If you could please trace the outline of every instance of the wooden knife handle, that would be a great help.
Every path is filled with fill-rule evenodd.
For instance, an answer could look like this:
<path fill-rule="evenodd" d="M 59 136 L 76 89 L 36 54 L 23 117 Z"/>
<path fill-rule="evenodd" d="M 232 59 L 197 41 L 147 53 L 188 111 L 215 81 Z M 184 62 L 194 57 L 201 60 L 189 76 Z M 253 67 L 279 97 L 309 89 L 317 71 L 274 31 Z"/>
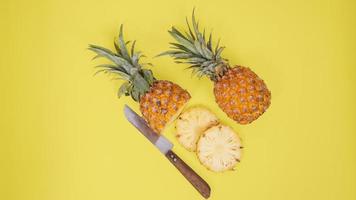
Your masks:
<path fill-rule="evenodd" d="M 194 187 L 202 196 L 206 199 L 210 197 L 210 192 L 211 190 L 207 182 L 203 179 L 192 169 L 181 159 L 172 151 L 170 149 L 166 154 L 166 156 L 169 160 L 181 173 Z"/>

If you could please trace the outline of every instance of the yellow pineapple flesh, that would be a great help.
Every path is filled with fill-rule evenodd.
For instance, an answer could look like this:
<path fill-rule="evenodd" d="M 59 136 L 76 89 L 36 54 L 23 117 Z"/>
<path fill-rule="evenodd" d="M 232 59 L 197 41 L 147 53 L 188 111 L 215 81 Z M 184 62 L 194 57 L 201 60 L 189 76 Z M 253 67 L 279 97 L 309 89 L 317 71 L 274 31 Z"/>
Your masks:
<path fill-rule="evenodd" d="M 207 168 L 212 171 L 217 172 L 221 172 L 233 169 L 238 162 L 240 161 L 241 157 L 241 150 L 242 146 L 239 138 L 233 130 L 233 129 L 228 126 L 223 125 L 219 124 L 208 129 L 202 134 L 198 142 L 197 147 L 197 155 L 201 163 Z"/>
<path fill-rule="evenodd" d="M 190 151 L 196 151 L 196 144 L 200 136 L 205 130 L 214 125 L 218 124 L 218 118 L 209 110 L 203 107 L 199 106 L 195 106 L 188 109 L 181 113 L 176 122 L 176 137 L 180 144 L 185 148 Z"/>

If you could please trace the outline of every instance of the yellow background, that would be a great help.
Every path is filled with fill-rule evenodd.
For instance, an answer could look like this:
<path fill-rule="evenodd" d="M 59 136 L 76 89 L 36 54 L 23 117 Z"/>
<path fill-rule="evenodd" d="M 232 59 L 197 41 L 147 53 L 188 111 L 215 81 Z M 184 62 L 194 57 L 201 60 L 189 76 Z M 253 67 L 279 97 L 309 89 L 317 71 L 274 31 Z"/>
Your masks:
<path fill-rule="evenodd" d="M 272 1 L 255 0 L 247 1 L 187 1 L 136 1 L 102 0 L 98 1 L 46 0 L 2 0 L 0 8 L 0 96 L 0 200 L 81 200 L 150 199 L 201 199 L 199 195 L 164 157 L 133 128 L 123 117 L 122 109 L 125 102 L 137 110 L 137 104 L 127 97 L 118 100 L 116 93 L 119 82 L 111 81 L 104 75 L 94 76 L 94 66 L 100 62 L 90 60 L 94 54 L 85 49 L 90 42 L 112 48 L 113 37 L 118 33 L 119 24 L 124 22 L 126 37 L 131 40 L 137 39 L 137 48 L 145 52 L 149 60 L 155 64 L 154 71 L 157 78 L 172 80 L 190 91 L 192 98 L 191 105 L 202 104 L 212 109 L 224 123 L 232 126 L 242 138 L 245 147 L 242 161 L 236 171 L 219 174 L 210 172 L 200 165 L 196 157 L 179 146 L 173 136 L 173 126 L 163 133 L 175 143 L 174 150 L 212 186 L 212 199 L 269 200 L 329 200 L 352 200 L 356 199 L 356 38 L 356 2 L 352 0 Z M 227 47 L 223 54 L 232 63 L 249 66 L 265 80 L 272 93 L 272 105 L 265 114 L 251 125 L 238 125 L 228 118 L 216 105 L 212 93 L 212 83 L 207 79 L 192 78 L 183 65 L 174 64 L 170 58 L 151 58 L 166 49 L 171 39 L 167 31 L 173 24 L 181 28 L 185 27 L 185 16 L 190 16 L 193 5 L 203 26 L 209 30 L 213 29 L 214 39 L 221 38 L 221 44 Z"/>

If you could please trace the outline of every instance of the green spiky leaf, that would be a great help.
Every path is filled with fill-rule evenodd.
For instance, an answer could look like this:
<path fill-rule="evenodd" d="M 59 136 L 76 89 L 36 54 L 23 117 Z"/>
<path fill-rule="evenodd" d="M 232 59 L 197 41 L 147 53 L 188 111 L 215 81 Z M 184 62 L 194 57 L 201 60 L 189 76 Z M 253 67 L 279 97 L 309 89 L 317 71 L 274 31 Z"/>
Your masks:
<path fill-rule="evenodd" d="M 108 49 L 100 46 L 94 45 L 89 45 L 89 49 L 97 54 L 94 58 L 102 57 L 108 59 L 112 64 L 101 64 L 96 67 L 100 69 L 95 73 L 104 73 L 117 75 L 117 78 L 125 80 L 125 81 L 120 87 L 118 91 L 118 96 L 120 97 L 123 95 L 130 95 L 135 101 L 139 101 L 141 96 L 148 92 L 150 87 L 153 83 L 155 79 L 153 75 L 151 70 L 145 69 L 142 67 L 145 65 L 152 65 L 149 63 L 141 63 L 140 60 L 143 56 L 141 52 L 135 51 L 135 47 L 136 41 L 132 41 L 131 48 L 127 47 L 130 43 L 130 41 L 125 41 L 123 34 L 123 27 L 121 24 L 119 35 L 114 41 L 115 53 Z"/>
<path fill-rule="evenodd" d="M 134 86 L 133 85 L 131 92 L 130 90 L 130 94 L 131 96 L 134 101 L 139 101 L 140 99 L 140 93 L 138 87 Z"/>
<path fill-rule="evenodd" d="M 144 78 L 148 81 L 149 84 L 152 84 L 153 83 L 155 79 L 151 70 L 145 69 L 142 70 Z"/>
<path fill-rule="evenodd" d="M 210 33 L 208 38 L 206 39 L 205 28 L 202 33 L 199 29 L 199 24 L 195 17 L 195 13 L 194 9 L 191 18 L 192 27 L 186 17 L 187 28 L 188 29 L 182 32 L 177 29 L 173 27 L 168 31 L 172 37 L 177 41 L 170 44 L 171 50 L 165 51 L 157 56 L 167 56 L 173 57 L 176 63 L 183 63 L 191 65 L 189 68 L 193 70 L 193 74 L 200 76 L 207 75 L 211 80 L 216 80 L 217 76 L 215 68 L 221 66 L 225 68 L 228 67 L 227 60 L 221 57 L 221 54 L 224 48 L 219 46 L 219 40 L 214 50 L 213 47 L 212 33 Z"/>
<path fill-rule="evenodd" d="M 130 93 L 129 94 L 130 89 L 132 86 L 130 82 L 124 82 L 120 87 L 118 91 L 118 95 L 119 99 L 122 95 L 128 96 Z"/>

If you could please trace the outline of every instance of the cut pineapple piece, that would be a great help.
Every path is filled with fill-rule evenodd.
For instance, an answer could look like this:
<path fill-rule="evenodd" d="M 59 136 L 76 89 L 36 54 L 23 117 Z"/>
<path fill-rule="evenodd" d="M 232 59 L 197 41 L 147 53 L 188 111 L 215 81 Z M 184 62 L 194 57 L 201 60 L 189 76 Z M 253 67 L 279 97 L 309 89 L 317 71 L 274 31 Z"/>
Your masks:
<path fill-rule="evenodd" d="M 180 144 L 185 148 L 190 151 L 196 151 L 196 144 L 200 136 L 205 130 L 214 125 L 218 124 L 218 119 L 212 112 L 207 109 L 203 107 L 192 107 L 181 114 L 178 118 L 176 124 L 176 136 Z"/>
<path fill-rule="evenodd" d="M 210 128 L 203 133 L 200 138 L 197 145 L 197 154 L 200 161 L 205 167 L 212 171 L 216 172 L 220 172 L 228 170 L 233 169 L 236 164 L 240 161 L 241 153 L 241 142 L 239 138 L 235 132 L 230 127 L 222 125 L 217 125 Z"/>

